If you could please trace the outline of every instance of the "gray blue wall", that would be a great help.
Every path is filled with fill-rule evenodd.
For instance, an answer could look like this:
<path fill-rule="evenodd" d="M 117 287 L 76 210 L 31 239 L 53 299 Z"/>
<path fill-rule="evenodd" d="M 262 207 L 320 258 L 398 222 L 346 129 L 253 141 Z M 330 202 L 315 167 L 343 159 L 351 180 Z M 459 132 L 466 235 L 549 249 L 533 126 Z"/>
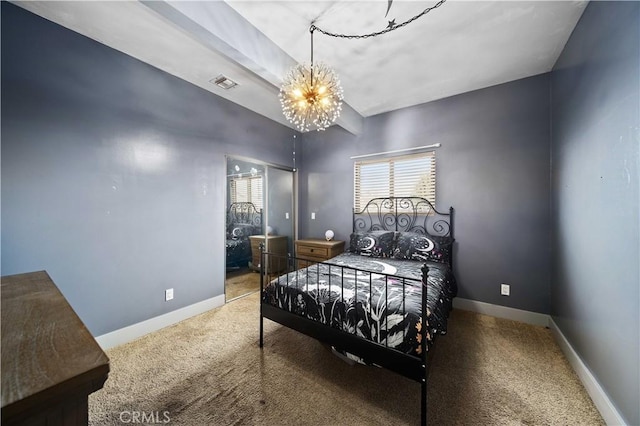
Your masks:
<path fill-rule="evenodd" d="M 324 132 L 305 133 L 302 148 L 302 165 L 300 169 L 300 236 L 305 237 L 322 237 L 326 229 L 334 229 L 337 239 L 348 240 L 351 229 L 351 214 L 353 203 L 353 161 L 350 156 L 441 143 L 441 147 L 436 149 L 437 173 L 437 209 L 444 210 L 455 207 L 455 235 L 457 241 L 455 267 L 460 289 L 459 297 L 543 313 L 549 313 L 550 246 L 549 195 L 549 178 L 550 170 L 549 75 L 545 74 L 421 105 L 367 118 L 363 134 L 357 137 L 333 127 Z M 511 284 L 511 297 L 500 296 L 500 283 Z M 310 220 L 310 212 L 316 212 L 316 220 Z"/>
<path fill-rule="evenodd" d="M 99 335 L 224 293 L 225 154 L 242 155 L 292 167 L 292 131 L 225 100 L 130 57 L 38 17 L 11 4 L 2 1 L 2 275 L 46 269 L 93 334 Z M 176 299 L 164 302 L 164 289 L 173 287 Z"/>
<path fill-rule="evenodd" d="M 640 306 L 640 249 L 639 206 L 640 175 L 640 2 L 590 2 L 552 72 L 552 186 L 553 260 L 551 312 L 555 322 L 602 386 L 629 424 L 640 425 Z"/>

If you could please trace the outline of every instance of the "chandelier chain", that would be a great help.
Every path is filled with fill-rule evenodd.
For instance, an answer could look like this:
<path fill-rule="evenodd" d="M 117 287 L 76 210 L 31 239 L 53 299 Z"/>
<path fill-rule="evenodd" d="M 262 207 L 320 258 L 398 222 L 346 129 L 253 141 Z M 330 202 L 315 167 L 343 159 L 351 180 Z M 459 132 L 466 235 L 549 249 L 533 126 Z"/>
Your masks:
<path fill-rule="evenodd" d="M 313 64 L 314 60 L 313 53 L 313 37 L 314 29 L 313 24 L 310 28 L 311 49 L 310 62 L 311 63 L 310 70 L 310 76 L 311 86 L 313 86 Z"/>
<path fill-rule="evenodd" d="M 318 27 L 312 23 L 310 30 L 313 35 L 313 31 L 316 30 L 328 36 L 339 38 L 352 39 L 363 39 L 378 36 L 387 33 L 405 26 L 414 21 L 425 15 L 431 11 L 439 7 L 447 1 L 445 0 L 441 0 L 433 6 L 427 8 L 420 13 L 405 21 L 399 24 L 395 24 L 390 26 L 383 30 L 371 33 L 358 35 L 346 34 L 333 33 L 322 29 Z"/>
<path fill-rule="evenodd" d="M 285 117 L 301 131 L 308 131 L 314 125 L 318 131 L 324 130 L 332 124 L 340 116 L 343 100 L 343 91 L 336 73 L 324 63 L 314 64 L 314 43 L 313 36 L 315 30 L 332 37 L 351 39 L 363 39 L 381 35 L 405 26 L 441 6 L 447 0 L 439 0 L 436 4 L 424 10 L 410 19 L 399 24 L 395 24 L 395 19 L 391 21 L 386 29 L 372 33 L 358 35 L 333 33 L 319 28 L 312 22 L 309 29 L 310 33 L 311 65 L 297 65 L 288 72 L 280 89 L 279 97 Z M 295 166 L 295 138 L 294 140 L 294 168 Z"/>

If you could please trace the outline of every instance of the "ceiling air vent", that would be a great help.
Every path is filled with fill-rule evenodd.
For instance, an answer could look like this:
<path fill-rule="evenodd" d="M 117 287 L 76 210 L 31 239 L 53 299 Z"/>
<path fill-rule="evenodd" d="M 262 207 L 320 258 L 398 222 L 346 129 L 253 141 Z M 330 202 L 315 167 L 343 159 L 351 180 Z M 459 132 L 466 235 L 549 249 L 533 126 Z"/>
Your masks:
<path fill-rule="evenodd" d="M 221 74 L 209 81 L 211 82 L 222 88 L 226 90 L 230 89 L 238 85 L 237 83 L 232 80 Z"/>

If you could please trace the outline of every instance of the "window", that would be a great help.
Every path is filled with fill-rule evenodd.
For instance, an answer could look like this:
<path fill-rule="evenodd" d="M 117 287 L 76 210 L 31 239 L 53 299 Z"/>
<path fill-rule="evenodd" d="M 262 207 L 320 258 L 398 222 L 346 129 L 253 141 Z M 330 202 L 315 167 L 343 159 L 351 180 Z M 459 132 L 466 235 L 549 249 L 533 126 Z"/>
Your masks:
<path fill-rule="evenodd" d="M 232 179 L 230 185 L 230 194 L 231 202 L 250 202 L 254 204 L 257 210 L 263 209 L 263 193 L 262 176 L 256 176 L 254 177 L 245 177 Z"/>
<path fill-rule="evenodd" d="M 435 206 L 435 188 L 436 184 L 435 165 L 435 151 L 378 160 L 359 161 L 354 164 L 354 208 L 359 212 L 372 199 L 378 197 L 389 197 L 416 196 L 426 198 Z"/>

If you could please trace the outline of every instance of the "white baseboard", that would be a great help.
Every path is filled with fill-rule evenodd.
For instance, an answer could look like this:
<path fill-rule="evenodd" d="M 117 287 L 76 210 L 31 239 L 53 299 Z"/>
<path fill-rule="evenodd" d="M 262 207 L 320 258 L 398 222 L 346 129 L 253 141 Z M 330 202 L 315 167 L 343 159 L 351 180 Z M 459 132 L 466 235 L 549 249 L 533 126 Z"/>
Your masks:
<path fill-rule="evenodd" d="M 99 336 L 95 338 L 100 347 L 104 350 L 129 342 L 150 333 L 161 329 L 210 310 L 224 305 L 225 301 L 225 295 L 220 295 L 167 313 Z"/>
<path fill-rule="evenodd" d="M 626 423 L 604 390 L 600 385 L 589 369 L 578 355 L 552 318 L 549 321 L 551 331 L 566 357 L 581 381 L 607 425 L 626 425 Z"/>
<path fill-rule="evenodd" d="M 453 307 L 457 309 L 465 310 L 535 325 L 550 327 L 553 335 L 605 421 L 607 425 L 626 425 L 624 420 L 613 404 L 604 390 L 576 352 L 550 316 L 543 314 L 466 299 L 454 298 Z M 95 341 L 105 350 L 134 340 L 147 334 L 156 331 L 212 309 L 222 306 L 225 302 L 225 295 L 220 295 L 132 325 L 97 337 Z"/>
<path fill-rule="evenodd" d="M 523 310 L 501 306 L 483 302 L 460 298 L 453 298 L 453 307 L 457 309 L 465 310 L 479 313 L 501 318 L 547 327 L 549 324 L 549 315 Z"/>
<path fill-rule="evenodd" d="M 555 339 L 582 383 L 607 425 L 612 426 L 626 426 L 626 422 L 615 407 L 609 397 L 561 331 L 557 325 L 549 315 L 527 311 L 461 298 L 454 298 L 453 307 L 459 309 L 522 322 L 535 325 L 545 326 L 550 328 Z"/>

